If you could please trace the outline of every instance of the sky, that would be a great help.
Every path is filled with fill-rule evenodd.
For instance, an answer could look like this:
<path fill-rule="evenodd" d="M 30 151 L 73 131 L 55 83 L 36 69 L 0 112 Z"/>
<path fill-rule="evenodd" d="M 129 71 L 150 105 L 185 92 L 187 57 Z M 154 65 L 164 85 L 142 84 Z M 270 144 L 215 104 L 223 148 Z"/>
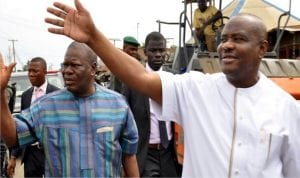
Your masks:
<path fill-rule="evenodd" d="M 45 17 L 52 17 L 46 11 L 47 7 L 52 6 L 54 0 L 0 0 L 0 51 L 8 62 L 12 53 L 13 45 L 16 53 L 17 70 L 21 68 L 27 61 L 36 56 L 40 56 L 46 59 L 48 63 L 48 68 L 53 70 L 58 69 L 63 59 L 65 51 L 71 40 L 66 37 L 49 33 L 47 29 L 50 25 L 44 22 Z M 158 25 L 157 20 L 168 22 L 179 22 L 180 13 L 185 9 L 181 0 L 91 0 L 81 0 L 82 4 L 90 11 L 96 25 L 116 47 L 122 48 L 122 41 L 123 37 L 128 35 L 136 37 L 140 43 L 143 43 L 146 35 L 152 31 L 158 31 Z M 173 45 L 178 45 L 179 27 L 175 25 L 161 25 L 161 32 L 168 41 L 168 46 Z M 288 0 L 266 0 L 284 10 L 288 10 Z M 292 0 L 292 14 L 300 19 L 300 11 L 295 8 L 300 6 L 300 0 Z M 59 0 L 71 6 L 75 6 L 73 0 Z M 230 0 L 223 0 L 223 7 L 232 1 Z M 196 8 L 196 3 L 193 7 Z"/>

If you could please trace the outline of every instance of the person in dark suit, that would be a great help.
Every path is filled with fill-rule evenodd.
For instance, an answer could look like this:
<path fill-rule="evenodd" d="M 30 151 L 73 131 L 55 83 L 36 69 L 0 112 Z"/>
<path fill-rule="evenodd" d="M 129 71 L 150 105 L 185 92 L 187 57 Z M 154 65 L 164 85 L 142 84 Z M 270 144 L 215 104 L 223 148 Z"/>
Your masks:
<path fill-rule="evenodd" d="M 59 88 L 47 82 L 46 78 L 47 70 L 47 66 L 46 62 L 43 58 L 39 57 L 35 57 L 30 61 L 28 71 L 28 76 L 31 83 L 32 87 L 23 92 L 21 98 L 21 111 L 26 109 L 30 107 L 31 103 L 40 97 L 46 94 L 54 91 L 59 90 Z M 11 156 L 7 170 L 9 175 L 11 176 L 14 174 L 14 170 L 16 165 L 16 159 L 23 153 L 22 163 L 24 163 L 24 177 L 43 177 L 44 173 L 44 163 L 45 159 L 43 150 L 39 142 L 30 145 L 23 149 L 19 148 L 11 150 Z"/>
<path fill-rule="evenodd" d="M 178 166 L 174 141 L 174 123 L 169 122 L 159 121 L 159 116 L 156 111 L 156 108 L 154 107 L 150 98 L 140 93 L 130 89 L 124 85 L 121 93 L 125 96 L 134 115 L 138 130 L 139 136 L 137 159 L 141 177 L 178 177 L 181 173 L 177 170 Z M 161 70 L 172 71 L 168 68 L 163 66 L 164 60 L 166 53 L 166 41 L 162 34 L 158 32 L 152 32 L 146 36 L 144 52 L 148 59 L 145 67 L 147 71 L 152 72 Z M 160 124 L 164 124 L 167 132 L 167 142 L 164 146 L 163 142 L 162 133 L 159 132 L 166 132 L 161 130 L 160 129 Z"/>

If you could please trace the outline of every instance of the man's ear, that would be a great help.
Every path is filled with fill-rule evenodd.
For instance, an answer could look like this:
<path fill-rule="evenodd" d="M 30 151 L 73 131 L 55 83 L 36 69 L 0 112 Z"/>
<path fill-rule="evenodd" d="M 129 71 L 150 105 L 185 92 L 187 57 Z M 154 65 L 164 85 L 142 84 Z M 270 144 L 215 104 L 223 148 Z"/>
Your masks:
<path fill-rule="evenodd" d="M 260 45 L 260 49 L 259 56 L 261 58 L 263 58 L 268 49 L 268 41 L 266 40 L 262 40 L 264 41 L 261 41 L 259 45 Z"/>
<path fill-rule="evenodd" d="M 94 62 L 91 66 L 92 67 L 92 71 L 91 75 L 95 75 L 97 70 L 97 66 L 98 68 L 97 63 L 98 62 Z"/>

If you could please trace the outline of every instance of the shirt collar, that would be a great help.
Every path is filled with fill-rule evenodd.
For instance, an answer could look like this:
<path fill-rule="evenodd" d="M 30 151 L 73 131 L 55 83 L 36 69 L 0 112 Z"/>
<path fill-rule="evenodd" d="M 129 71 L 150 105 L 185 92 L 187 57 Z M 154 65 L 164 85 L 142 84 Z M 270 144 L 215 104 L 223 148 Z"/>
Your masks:
<path fill-rule="evenodd" d="M 257 101 L 260 97 L 264 97 L 262 95 L 264 90 L 267 78 L 260 71 L 259 73 L 259 79 L 257 82 L 257 83 L 250 87 L 246 88 L 237 88 L 238 92 L 239 95 L 243 95 L 245 97 L 249 98 L 253 103 Z M 224 75 L 221 77 L 216 79 L 221 81 L 217 82 L 216 82 L 220 92 L 225 102 L 227 102 L 228 105 L 231 105 L 233 102 L 234 95 L 234 91 L 236 88 L 227 80 L 225 75 L 223 73 L 219 75 Z"/>
<path fill-rule="evenodd" d="M 47 88 L 47 80 L 39 87 L 34 86 L 35 91 L 37 88 L 43 89 L 41 90 L 44 92 L 45 92 Z"/>
<path fill-rule="evenodd" d="M 160 70 L 154 71 L 149 65 L 147 61 L 146 66 L 146 71 L 151 72 L 155 72 L 162 71 L 162 66 L 158 69 Z"/>

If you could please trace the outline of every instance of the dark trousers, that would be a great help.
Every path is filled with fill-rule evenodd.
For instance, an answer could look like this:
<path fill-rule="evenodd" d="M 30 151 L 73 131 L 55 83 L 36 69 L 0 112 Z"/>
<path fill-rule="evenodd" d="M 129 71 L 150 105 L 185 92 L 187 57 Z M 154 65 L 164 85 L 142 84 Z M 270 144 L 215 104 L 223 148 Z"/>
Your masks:
<path fill-rule="evenodd" d="M 0 141 L 0 176 L 1 178 L 3 177 L 7 177 L 7 173 L 6 170 L 8 162 L 7 149 L 6 145 L 5 144 L 1 139 Z"/>
<path fill-rule="evenodd" d="M 26 149 L 23 161 L 24 163 L 24 177 L 43 177 L 45 169 L 44 167 L 45 163 L 45 158 L 44 153 L 42 148 L 38 148 L 38 146 L 27 146 Z"/>
<path fill-rule="evenodd" d="M 170 145 L 168 149 L 161 148 L 163 149 L 153 149 L 149 148 L 148 151 L 147 159 L 145 165 L 145 167 L 142 173 L 141 177 L 180 177 L 177 173 L 176 159 L 174 157 L 171 151 L 170 150 Z"/>

